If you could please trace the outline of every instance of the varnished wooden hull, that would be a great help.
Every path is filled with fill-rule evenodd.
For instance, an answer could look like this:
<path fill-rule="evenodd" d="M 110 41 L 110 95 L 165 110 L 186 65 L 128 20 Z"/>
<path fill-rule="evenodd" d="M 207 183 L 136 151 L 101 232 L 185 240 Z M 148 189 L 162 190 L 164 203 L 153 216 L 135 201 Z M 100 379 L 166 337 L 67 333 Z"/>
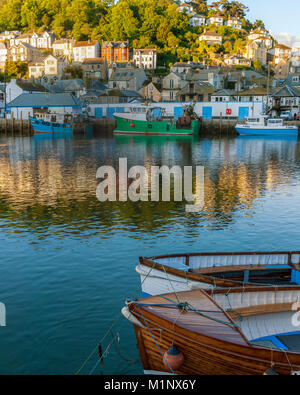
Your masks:
<path fill-rule="evenodd" d="M 300 371 L 300 354 L 296 352 L 285 351 L 259 347 L 250 343 L 238 328 L 228 328 L 230 325 L 222 325 L 209 319 L 207 324 L 202 316 L 200 322 L 194 313 L 178 311 L 178 317 L 174 309 L 166 312 L 165 317 L 161 310 L 157 312 L 156 307 L 145 307 L 137 301 L 130 304 L 129 309 L 137 320 L 134 325 L 137 340 L 143 367 L 145 371 L 151 371 L 184 375 L 262 375 L 272 366 L 278 375 L 289 375 Z M 184 362 L 182 366 L 172 372 L 170 368 L 165 365 L 163 355 L 173 343 L 184 354 Z M 228 318 L 228 322 L 233 322 L 225 311 L 210 298 L 205 292 L 200 290 L 199 292 L 204 293 L 214 304 L 219 313 Z M 152 303 L 157 303 L 158 297 L 156 299 L 150 298 L 141 299 L 143 303 Z M 178 297 L 186 296 L 187 292 L 181 292 Z"/>
<path fill-rule="evenodd" d="M 240 346 L 229 345 L 206 338 L 198 339 L 194 342 L 191 338 L 187 338 L 164 331 L 162 336 L 155 334 L 154 337 L 160 346 L 162 353 L 165 353 L 174 340 L 174 344 L 180 348 L 184 355 L 185 361 L 183 365 L 179 370 L 175 370 L 174 373 L 180 375 L 263 375 L 271 366 L 271 353 L 261 352 L 259 356 L 256 352 L 248 352 L 251 350 L 242 350 Z M 135 331 L 138 342 L 138 346 L 144 371 L 151 371 L 166 373 L 171 373 L 169 369 L 164 365 L 162 355 L 157 348 L 148 330 L 135 326 Z M 286 358 L 281 358 L 283 366 L 276 365 L 276 373 L 283 375 L 290 375 L 291 371 Z M 154 325 L 152 328 L 154 333 L 162 327 Z M 300 357 L 298 363 L 300 371 Z"/>

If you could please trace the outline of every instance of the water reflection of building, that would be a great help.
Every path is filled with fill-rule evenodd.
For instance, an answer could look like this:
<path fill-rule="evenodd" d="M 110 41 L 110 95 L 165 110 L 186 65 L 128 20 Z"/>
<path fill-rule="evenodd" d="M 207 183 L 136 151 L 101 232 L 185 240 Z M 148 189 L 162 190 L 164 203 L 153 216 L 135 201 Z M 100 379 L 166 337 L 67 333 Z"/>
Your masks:
<path fill-rule="evenodd" d="M 294 166 L 300 166 L 297 162 L 297 143 L 278 141 L 270 144 L 266 141 L 242 141 L 234 139 L 202 140 L 194 142 L 169 142 L 148 144 L 145 140 L 136 145 L 130 141 L 118 146 L 114 140 L 73 140 L 49 141 L 39 144 L 28 138 L 13 139 L 7 144 L 0 140 L 0 199 L 6 202 L 5 209 L 15 213 L 34 207 L 52 207 L 57 211 L 51 214 L 47 213 L 49 221 L 59 214 L 62 218 L 67 217 L 70 222 L 79 215 L 84 219 L 93 216 L 108 227 L 112 226 L 112 218 L 129 221 L 137 221 L 148 229 L 158 228 L 172 216 L 175 210 L 184 212 L 185 203 L 147 203 L 121 202 L 101 204 L 96 199 L 97 180 L 96 175 L 97 168 L 104 164 L 111 164 L 118 170 L 118 157 L 128 157 L 128 167 L 136 165 L 144 165 L 149 172 L 151 166 L 200 165 L 205 167 L 205 206 L 203 215 L 208 218 L 216 218 L 226 222 L 231 221 L 235 211 L 253 207 L 256 199 L 268 191 L 280 190 L 280 186 L 290 184 Z M 46 216 L 41 209 L 37 215 Z"/>

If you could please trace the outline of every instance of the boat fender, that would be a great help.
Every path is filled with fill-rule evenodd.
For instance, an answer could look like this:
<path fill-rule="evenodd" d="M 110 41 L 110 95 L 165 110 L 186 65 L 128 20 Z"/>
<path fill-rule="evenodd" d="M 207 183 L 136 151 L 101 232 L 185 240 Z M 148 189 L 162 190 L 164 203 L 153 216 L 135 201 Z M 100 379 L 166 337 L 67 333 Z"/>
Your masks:
<path fill-rule="evenodd" d="M 135 126 L 133 122 L 132 124 L 131 122 L 130 127 L 134 127 Z"/>
<path fill-rule="evenodd" d="M 145 329 L 145 326 L 132 314 L 127 306 L 124 306 L 121 311 L 124 317 L 130 321 L 133 325 L 136 325 L 144 329 Z"/>
<path fill-rule="evenodd" d="M 231 115 L 232 113 L 232 111 L 229 107 L 227 110 L 226 108 L 226 113 L 227 115 Z"/>
<path fill-rule="evenodd" d="M 164 365 L 168 367 L 170 366 L 172 369 L 176 370 L 180 368 L 184 362 L 184 356 L 182 352 L 174 345 L 173 345 L 165 352 L 164 357 Z"/>
<path fill-rule="evenodd" d="M 150 129 L 152 129 L 152 124 L 149 124 L 148 127 Z"/>
<path fill-rule="evenodd" d="M 262 374 L 265 375 L 279 375 L 275 370 L 273 366 L 269 368 Z"/>

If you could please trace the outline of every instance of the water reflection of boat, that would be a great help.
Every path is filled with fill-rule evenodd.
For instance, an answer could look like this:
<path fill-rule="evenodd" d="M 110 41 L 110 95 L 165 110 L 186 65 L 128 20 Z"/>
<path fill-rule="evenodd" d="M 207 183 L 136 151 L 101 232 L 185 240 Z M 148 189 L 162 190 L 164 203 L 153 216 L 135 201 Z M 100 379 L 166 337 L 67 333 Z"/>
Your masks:
<path fill-rule="evenodd" d="M 37 142 L 45 141 L 64 140 L 69 140 L 73 138 L 73 134 L 71 133 L 35 133 L 33 136 L 34 141 Z"/>
<path fill-rule="evenodd" d="M 274 286 L 284 285 L 289 286 L 300 285 L 300 252 L 256 252 L 254 253 L 212 253 L 182 254 L 158 256 L 147 258 L 140 258 L 140 263 L 136 269 L 141 278 L 142 290 L 144 296 L 155 295 L 176 291 L 187 291 L 195 288 L 212 289 L 218 287 L 228 287 L 255 286 L 259 284 Z"/>
<path fill-rule="evenodd" d="M 244 141 L 253 141 L 257 140 L 258 141 L 277 142 L 285 142 L 283 141 L 290 142 L 297 142 L 298 140 L 298 135 L 292 136 L 282 136 L 284 135 L 278 136 L 262 136 L 256 135 L 258 136 L 250 135 L 241 135 L 237 136 L 238 139 Z"/>
<path fill-rule="evenodd" d="M 157 107 L 149 108 L 146 106 L 136 108 L 134 107 L 130 108 L 130 112 L 120 113 L 114 113 L 114 117 L 117 123 L 114 133 L 119 134 L 128 134 L 135 135 L 133 134 L 160 135 L 192 135 L 200 132 L 200 121 L 194 116 L 193 112 L 186 109 L 184 115 L 177 119 L 173 116 L 167 114 L 165 109 Z"/>
<path fill-rule="evenodd" d="M 201 289 L 184 292 L 165 294 L 127 302 L 121 312 L 134 326 L 143 368 L 146 374 L 225 375 L 249 374 L 256 375 L 283 375 L 300 374 L 300 333 L 295 327 L 295 312 L 292 307 L 300 298 L 300 286 L 293 290 L 283 287 L 276 289 L 270 287 L 264 288 L 219 289 L 209 293 Z"/>
<path fill-rule="evenodd" d="M 262 116 L 262 117 L 245 118 L 243 122 L 239 122 L 236 126 L 236 130 L 239 135 L 266 136 L 298 136 L 298 127 L 294 125 L 284 125 L 283 120 L 279 118 L 269 119 L 266 120 L 266 118 Z"/>
<path fill-rule="evenodd" d="M 139 144 L 143 143 L 146 144 L 161 144 L 169 142 L 192 142 L 194 138 L 194 136 L 190 135 L 167 135 L 163 136 L 147 135 L 120 135 L 116 134 L 115 137 L 118 144 L 130 144 L 134 143 Z"/>
<path fill-rule="evenodd" d="M 72 133 L 73 129 L 72 122 L 73 118 L 73 114 L 66 114 L 50 113 L 36 113 L 34 117 L 29 117 L 30 121 L 31 121 L 32 127 L 35 133 Z"/>

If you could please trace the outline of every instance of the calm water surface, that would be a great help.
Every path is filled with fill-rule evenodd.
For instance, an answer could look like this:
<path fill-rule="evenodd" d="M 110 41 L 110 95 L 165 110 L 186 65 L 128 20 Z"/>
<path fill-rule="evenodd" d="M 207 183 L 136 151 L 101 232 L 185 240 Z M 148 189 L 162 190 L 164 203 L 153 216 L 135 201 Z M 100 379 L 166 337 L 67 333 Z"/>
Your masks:
<path fill-rule="evenodd" d="M 139 296 L 139 279 L 135 271 L 139 255 L 149 255 L 182 252 L 278 250 L 300 249 L 300 145 L 297 140 L 278 138 L 171 138 L 119 137 L 96 134 L 71 138 L 25 137 L 0 137 L 0 301 L 5 303 L 7 311 L 7 327 L 0 327 L 0 374 L 74 374 L 97 344 L 118 315 L 126 299 Z M 185 214 L 185 202 L 157 203 L 100 203 L 96 197 L 96 169 L 103 164 L 117 166 L 120 157 L 127 157 L 129 166 L 174 165 L 201 165 L 205 167 L 205 206 L 203 212 L 196 214 Z M 103 344 L 103 350 L 115 334 L 120 334 L 119 348 L 111 347 L 103 367 L 98 365 L 93 374 L 142 374 L 133 328 L 122 318 Z M 81 372 L 87 374 L 91 372 L 97 361 L 97 355 L 93 355 Z"/>

